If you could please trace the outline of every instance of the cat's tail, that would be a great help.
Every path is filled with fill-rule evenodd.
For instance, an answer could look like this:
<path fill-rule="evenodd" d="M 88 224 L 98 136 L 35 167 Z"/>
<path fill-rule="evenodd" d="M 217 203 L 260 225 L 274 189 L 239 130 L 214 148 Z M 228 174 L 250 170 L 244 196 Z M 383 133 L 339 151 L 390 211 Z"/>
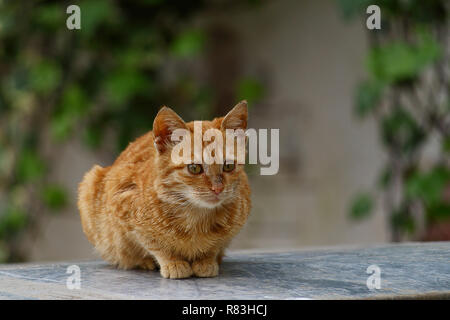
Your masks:
<path fill-rule="evenodd" d="M 106 168 L 103 168 L 96 164 L 92 169 L 85 174 L 82 181 L 80 183 L 78 189 L 78 206 L 83 230 L 89 241 L 96 246 L 96 238 L 98 225 L 95 223 L 98 219 L 97 215 L 101 214 L 102 210 L 101 207 L 103 202 L 101 198 L 104 193 L 104 178 L 107 171 Z"/>

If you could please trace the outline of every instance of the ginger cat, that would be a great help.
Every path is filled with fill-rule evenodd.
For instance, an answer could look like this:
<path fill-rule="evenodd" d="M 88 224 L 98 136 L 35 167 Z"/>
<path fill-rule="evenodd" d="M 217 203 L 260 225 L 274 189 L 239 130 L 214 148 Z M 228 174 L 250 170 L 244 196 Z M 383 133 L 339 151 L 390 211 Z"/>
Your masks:
<path fill-rule="evenodd" d="M 123 269 L 140 268 L 152 270 L 158 267 L 163 278 L 185 278 L 194 275 L 198 277 L 213 277 L 218 275 L 220 263 L 225 249 L 233 236 L 237 234 L 247 220 L 251 206 L 248 180 L 242 164 L 174 164 L 171 159 L 171 151 L 174 144 L 169 139 L 175 129 L 187 129 L 193 134 L 193 122 L 185 123 L 171 108 L 163 107 L 154 119 L 153 130 L 134 141 L 126 148 L 111 166 L 104 168 L 97 165 L 87 172 L 79 186 L 79 196 L 78 203 L 83 229 L 88 239 L 105 260 Z M 224 117 L 202 122 L 203 132 L 210 128 L 220 129 L 225 140 L 225 129 L 247 129 L 247 102 L 243 101 L 238 104 Z"/>

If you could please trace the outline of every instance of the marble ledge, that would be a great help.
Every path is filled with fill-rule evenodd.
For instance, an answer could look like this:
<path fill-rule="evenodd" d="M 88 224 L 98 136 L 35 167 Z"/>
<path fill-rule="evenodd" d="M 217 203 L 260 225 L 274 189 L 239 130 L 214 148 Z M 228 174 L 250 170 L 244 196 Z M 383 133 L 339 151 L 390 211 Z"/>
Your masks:
<path fill-rule="evenodd" d="M 324 248 L 291 251 L 263 252 L 249 251 L 228 253 L 221 267 L 219 276 L 215 278 L 193 278 L 178 280 L 163 279 L 157 271 L 133 270 L 129 271 L 117 270 L 102 261 L 71 261 L 55 263 L 0 265 L 0 299 L 366 299 L 439 298 L 450 299 L 450 242 L 435 242 L 433 243 L 411 243 L 378 245 L 359 248 L 352 247 Z M 80 289 L 68 289 L 67 284 L 68 278 L 75 274 L 67 273 L 68 266 L 77 265 L 80 271 Z M 69 280 L 69 284 L 77 284 Z"/>

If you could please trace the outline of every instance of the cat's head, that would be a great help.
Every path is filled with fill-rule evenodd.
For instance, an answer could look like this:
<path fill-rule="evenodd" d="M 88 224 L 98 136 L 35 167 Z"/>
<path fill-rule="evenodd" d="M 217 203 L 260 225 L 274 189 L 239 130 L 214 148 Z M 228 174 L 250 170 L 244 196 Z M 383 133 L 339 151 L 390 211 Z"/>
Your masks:
<path fill-rule="evenodd" d="M 165 201 L 181 207 L 195 207 L 212 209 L 229 202 L 236 201 L 238 196 L 238 188 L 242 179 L 247 179 L 244 170 L 244 165 L 238 163 L 238 154 L 237 139 L 234 144 L 234 153 L 227 153 L 225 149 L 226 145 L 226 129 L 245 130 L 247 126 L 247 101 L 242 101 L 235 106 L 226 116 L 209 121 L 202 121 L 202 135 L 209 129 L 216 129 L 215 132 L 222 135 L 223 145 L 223 161 L 219 163 L 208 164 L 203 161 L 194 161 L 194 122 L 185 123 L 171 108 L 164 107 L 160 110 L 155 118 L 153 126 L 154 143 L 157 151 L 156 164 L 158 168 L 157 177 L 157 191 L 160 198 Z M 190 161 L 183 163 L 173 161 L 172 152 L 177 143 L 171 140 L 173 132 L 178 129 L 184 129 L 191 141 Z M 211 143 L 202 139 L 203 150 Z"/>

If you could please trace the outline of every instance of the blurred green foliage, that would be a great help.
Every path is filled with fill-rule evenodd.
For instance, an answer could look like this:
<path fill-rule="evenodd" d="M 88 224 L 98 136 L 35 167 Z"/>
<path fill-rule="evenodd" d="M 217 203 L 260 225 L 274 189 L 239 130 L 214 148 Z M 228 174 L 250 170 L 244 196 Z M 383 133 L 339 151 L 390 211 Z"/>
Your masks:
<path fill-rule="evenodd" d="M 139 135 L 151 130 L 153 118 L 161 105 L 175 106 L 179 113 L 203 118 L 213 105 L 214 91 L 208 85 L 195 79 L 189 69 L 194 59 L 199 59 L 207 46 L 208 35 L 206 30 L 193 26 L 192 20 L 197 14 L 214 5 L 220 5 L 221 1 L 210 2 L 199 0 L 87 0 L 75 1 L 81 10 L 81 30 L 68 30 L 66 26 L 66 8 L 73 3 L 68 1 L 19 0 L 0 2 L 0 261 L 16 261 L 27 257 L 18 244 L 25 232 L 34 227 L 42 214 L 48 211 L 58 213 L 71 201 L 63 187 L 51 179 L 52 165 L 57 159 L 59 148 L 71 139 L 80 139 L 90 148 L 100 148 L 107 132 L 112 134 L 118 152 Z M 251 95 L 252 99 L 260 97 L 262 88 L 254 81 L 244 80 L 238 95 Z"/>
<path fill-rule="evenodd" d="M 67 196 L 64 189 L 61 186 L 52 184 L 54 185 L 48 185 L 42 190 L 42 194 L 41 196 L 43 201 L 49 209 L 56 211 L 57 210 L 64 208 L 68 201 Z"/>
<path fill-rule="evenodd" d="M 386 0 L 370 1 L 338 0 L 344 16 L 350 18 L 357 15 L 365 17 L 366 7 L 375 3 L 381 10 L 381 30 L 367 30 L 371 42 L 366 63 L 369 77 L 358 86 L 355 99 L 355 113 L 362 118 L 372 115 L 379 125 L 381 141 L 388 155 L 387 163 L 378 180 L 378 187 L 383 191 L 385 208 L 391 216 L 392 240 L 397 241 L 409 236 L 418 239 L 424 235 L 417 233 L 417 210 L 421 210 L 425 220 L 425 229 L 435 223 L 450 218 L 450 161 L 448 153 L 450 146 L 450 84 L 444 70 L 449 63 L 449 54 L 446 48 L 450 34 L 448 27 L 449 19 L 449 4 L 444 0 Z M 374 207 L 374 194 L 366 192 L 362 192 L 355 197 L 350 209 L 350 216 L 356 219 L 369 216 Z M 442 142 L 442 146 L 434 160 L 428 160 L 427 164 L 421 161 L 425 146 L 433 137 Z"/>
<path fill-rule="evenodd" d="M 403 42 L 390 43 L 381 47 L 375 47 L 370 52 L 368 61 L 368 65 L 370 73 L 376 81 L 386 84 L 394 84 L 413 80 L 420 71 L 432 62 L 435 61 L 439 54 L 439 46 L 433 39 L 413 46 Z"/>
<path fill-rule="evenodd" d="M 373 201 L 371 195 L 365 193 L 361 193 L 356 196 L 352 204 L 351 211 L 350 209 L 350 214 L 352 218 L 357 220 L 362 219 L 369 215 L 374 206 Z"/>
<path fill-rule="evenodd" d="M 265 89 L 261 82 L 257 79 L 253 77 L 244 77 L 237 83 L 237 100 L 241 101 L 242 100 L 247 100 L 250 105 L 258 101 L 263 97 L 265 93 Z"/>
<path fill-rule="evenodd" d="M 419 125 L 408 111 L 401 107 L 392 106 L 392 111 L 381 119 L 381 125 L 380 129 L 382 137 L 382 141 L 384 145 L 401 153 L 406 154 L 415 152 L 424 140 L 426 134 L 423 128 Z"/>

